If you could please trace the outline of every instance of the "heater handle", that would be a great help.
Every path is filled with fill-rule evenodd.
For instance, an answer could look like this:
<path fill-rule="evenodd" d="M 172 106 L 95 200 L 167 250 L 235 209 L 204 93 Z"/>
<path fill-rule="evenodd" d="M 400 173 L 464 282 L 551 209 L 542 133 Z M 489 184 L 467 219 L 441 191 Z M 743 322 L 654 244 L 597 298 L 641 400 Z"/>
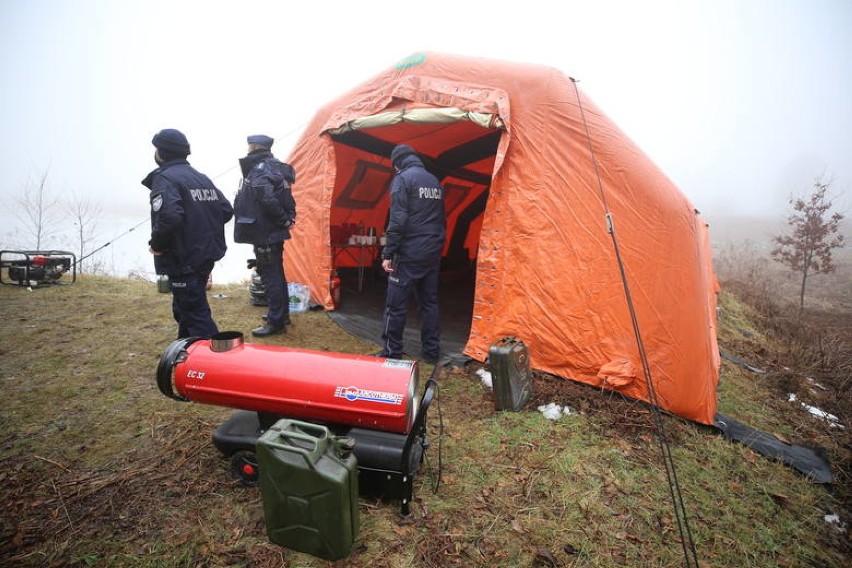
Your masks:
<path fill-rule="evenodd" d="M 418 414 L 405 440 L 402 455 L 401 471 L 407 475 L 408 471 L 408 458 L 411 447 L 416 439 L 422 435 L 424 428 L 427 413 L 435 394 L 438 383 L 436 379 L 440 374 L 433 372 L 432 376 L 428 380 L 421 399 Z"/>
<path fill-rule="evenodd" d="M 272 441 L 266 441 L 266 445 L 273 448 L 298 454 L 302 456 L 311 467 L 321 457 L 328 445 L 329 433 L 325 427 L 317 426 L 307 423 L 300 423 L 298 427 L 307 430 L 313 430 L 323 435 L 320 437 L 313 436 L 296 430 L 278 431 L 278 437 L 305 442 L 313 445 L 313 448 L 304 448 L 293 445 L 288 445 Z"/>
<path fill-rule="evenodd" d="M 428 380 L 421 401 L 419 411 L 411 428 L 406 437 L 401 455 L 400 472 L 402 479 L 404 496 L 401 507 L 401 514 L 405 516 L 410 514 L 410 500 L 413 490 L 413 481 L 409 466 L 411 448 L 417 438 L 425 439 L 425 422 L 427 413 L 435 394 L 437 388 L 442 366 L 437 364 Z"/>

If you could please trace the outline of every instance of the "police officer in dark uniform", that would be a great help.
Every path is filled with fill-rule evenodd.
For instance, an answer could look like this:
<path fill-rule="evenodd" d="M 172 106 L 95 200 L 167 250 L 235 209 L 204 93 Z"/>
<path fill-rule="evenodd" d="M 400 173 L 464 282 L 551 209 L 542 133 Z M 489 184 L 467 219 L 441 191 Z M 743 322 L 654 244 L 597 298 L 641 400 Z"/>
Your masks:
<path fill-rule="evenodd" d="M 396 358 L 402 358 L 403 336 L 409 299 L 412 292 L 422 321 L 421 332 L 422 360 L 434 365 L 440 357 L 440 333 L 438 303 L 438 288 L 440 265 L 446 230 L 443 189 L 435 176 L 426 170 L 421 159 L 409 145 L 396 145 L 391 154 L 391 160 L 396 172 L 390 187 L 390 214 L 386 233 L 387 241 L 382 253 L 382 267 L 388 274 L 388 280 L 382 337 L 383 347 L 378 356 Z"/>
<path fill-rule="evenodd" d="M 235 198 L 235 242 L 252 244 L 256 260 L 256 269 L 261 278 L 268 307 L 265 324 L 252 330 L 252 335 L 262 337 L 286 332 L 286 326 L 290 324 L 288 287 L 283 266 L 284 241 L 291 238 L 290 231 L 296 221 L 296 205 L 291 190 L 291 184 L 295 183 L 295 171 L 291 165 L 279 161 L 271 152 L 274 139 L 265 135 L 247 136 L 248 154 L 239 160 L 243 176 L 241 186 Z"/>
<path fill-rule="evenodd" d="M 154 135 L 152 142 L 156 149 L 154 158 L 159 167 L 150 173 L 141 183 L 150 189 L 151 219 L 151 236 L 148 248 L 153 255 L 156 274 L 168 275 L 173 296 L 173 315 L 178 324 L 178 338 L 193 337 L 209 338 L 219 332 L 206 296 L 206 286 L 215 262 L 223 257 L 227 249 L 223 226 L 233 217 L 233 209 L 229 201 L 207 176 L 194 169 L 186 159 L 190 152 L 190 146 L 184 134 L 174 129 L 164 129 Z"/>

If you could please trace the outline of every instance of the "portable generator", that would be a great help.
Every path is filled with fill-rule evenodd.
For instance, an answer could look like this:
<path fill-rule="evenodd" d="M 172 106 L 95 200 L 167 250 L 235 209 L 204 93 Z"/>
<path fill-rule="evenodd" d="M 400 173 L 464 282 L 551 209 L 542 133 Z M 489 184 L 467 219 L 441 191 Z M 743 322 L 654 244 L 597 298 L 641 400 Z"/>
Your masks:
<path fill-rule="evenodd" d="M 240 332 L 223 332 L 210 339 L 188 338 L 175 340 L 162 354 L 156 371 L 159 390 L 170 398 L 239 409 L 213 432 L 213 441 L 218 450 L 231 459 L 231 472 L 242 484 L 255 485 L 260 477 L 255 451 L 258 438 L 282 417 L 325 425 L 337 435 L 351 437 L 355 441 L 354 452 L 358 465 L 361 493 L 402 500 L 402 514 L 408 514 L 413 490 L 413 476 L 420 470 L 427 447 L 426 416 L 437 386 L 438 367 L 419 398 L 419 369 L 417 361 L 411 361 L 247 343 Z"/>
<path fill-rule="evenodd" d="M 61 279 L 63 275 L 71 271 L 72 275 L 72 282 L 76 281 L 76 256 L 72 252 L 54 250 L 38 251 L 24 251 L 2 250 L 0 254 L 0 284 L 13 284 L 21 286 L 35 286 L 56 283 Z M 3 269 L 6 269 L 8 281 L 3 281 Z"/>

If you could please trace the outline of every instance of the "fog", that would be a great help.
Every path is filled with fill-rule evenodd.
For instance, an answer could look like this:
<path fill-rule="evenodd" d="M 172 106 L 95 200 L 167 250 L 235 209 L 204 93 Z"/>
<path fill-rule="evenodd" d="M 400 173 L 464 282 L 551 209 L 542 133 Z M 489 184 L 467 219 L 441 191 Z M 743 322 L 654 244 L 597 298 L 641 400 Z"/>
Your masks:
<path fill-rule="evenodd" d="M 711 236 L 735 217 L 784 219 L 790 195 L 805 195 L 818 177 L 830 182 L 837 208 L 848 211 L 852 171 L 852 1 L 832 0 L 524 2 L 523 6 L 491 2 L 431 2 L 424 5 L 383 2 L 344 2 L 300 3 L 261 1 L 238 3 L 150 0 L 146 2 L 2 0 L 0 6 L 2 148 L 4 220 L 0 243 L 5 250 L 35 246 L 17 200 L 46 172 L 48 193 L 60 199 L 75 195 L 100 207 L 90 248 L 110 242 L 93 257 L 103 269 L 122 277 L 133 271 L 153 278 L 148 242 L 148 192 L 139 182 L 154 166 L 151 136 L 163 127 L 179 128 L 190 138 L 192 163 L 232 198 L 239 180 L 237 159 L 245 154 L 245 135 L 262 132 L 277 138 L 273 151 L 283 159 L 315 111 L 323 104 L 416 51 L 435 51 L 548 65 L 578 79 L 583 90 L 661 167 L 711 222 Z M 213 275 L 223 282 L 244 279 L 251 247 L 233 244 Z M 60 206 L 51 212 L 54 234 L 42 248 L 74 250 L 74 226 Z"/>

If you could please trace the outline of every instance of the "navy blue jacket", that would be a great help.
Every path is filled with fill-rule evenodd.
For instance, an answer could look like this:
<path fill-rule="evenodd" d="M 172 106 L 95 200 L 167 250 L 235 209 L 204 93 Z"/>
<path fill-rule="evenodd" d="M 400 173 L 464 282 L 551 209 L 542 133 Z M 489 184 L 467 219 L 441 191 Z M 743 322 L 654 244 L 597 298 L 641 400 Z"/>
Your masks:
<path fill-rule="evenodd" d="M 444 207 L 444 191 L 436 177 L 425 169 L 421 159 L 412 153 L 401 159 L 398 172 L 393 178 L 390 188 L 390 214 L 386 233 L 387 241 L 381 257 L 402 259 L 415 263 L 440 262 L 446 231 L 446 219 Z"/>
<path fill-rule="evenodd" d="M 150 173 L 142 182 L 150 191 L 151 215 L 151 237 L 149 244 L 153 250 L 164 254 L 154 256 L 155 268 L 158 274 L 178 275 L 191 273 L 222 258 L 227 250 L 223 226 L 233 217 L 233 210 L 229 201 L 207 176 L 197 171 L 184 159 L 176 159 L 165 163 Z"/>
<path fill-rule="evenodd" d="M 243 181 L 235 199 L 235 221 L 234 236 L 235 242 L 257 245 L 267 245 L 285 241 L 291 237 L 290 230 L 296 219 L 296 205 L 291 190 L 291 183 L 295 183 L 295 172 L 291 166 L 276 159 L 269 150 L 256 150 L 239 160 L 243 175 Z"/>

